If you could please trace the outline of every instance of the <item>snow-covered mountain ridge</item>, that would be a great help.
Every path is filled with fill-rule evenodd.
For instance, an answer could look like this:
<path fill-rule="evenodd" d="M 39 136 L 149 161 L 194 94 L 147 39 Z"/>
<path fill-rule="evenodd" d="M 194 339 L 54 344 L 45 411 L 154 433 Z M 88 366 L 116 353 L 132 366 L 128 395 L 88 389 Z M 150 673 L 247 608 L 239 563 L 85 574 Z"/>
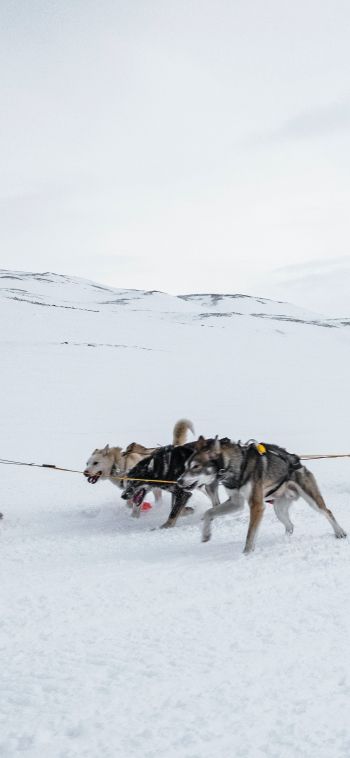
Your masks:
<path fill-rule="evenodd" d="M 74 277 L 55 274 L 48 272 L 36 273 L 0 270 L 0 297 L 6 300 L 11 300 L 30 305 L 75 310 L 94 313 L 121 313 L 126 307 L 130 312 L 139 311 L 162 314 L 170 318 L 176 314 L 189 320 L 194 319 L 204 322 L 208 319 L 247 316 L 260 319 L 266 318 L 277 321 L 300 323 L 329 328 L 350 325 L 350 320 L 328 319 L 288 303 L 240 294 L 199 293 L 174 296 L 155 290 L 151 291 L 120 289 L 108 287 Z"/>

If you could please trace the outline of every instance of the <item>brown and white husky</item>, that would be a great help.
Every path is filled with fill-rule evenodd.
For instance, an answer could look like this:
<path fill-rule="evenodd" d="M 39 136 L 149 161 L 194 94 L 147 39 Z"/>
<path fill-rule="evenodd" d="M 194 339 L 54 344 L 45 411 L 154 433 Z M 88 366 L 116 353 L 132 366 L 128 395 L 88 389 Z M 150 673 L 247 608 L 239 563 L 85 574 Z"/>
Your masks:
<path fill-rule="evenodd" d="M 108 443 L 103 449 L 95 449 L 88 460 L 84 472 L 83 472 L 89 483 L 94 484 L 101 480 L 108 480 L 121 489 L 125 487 L 127 481 L 121 478 L 125 475 L 138 463 L 143 459 L 151 455 L 159 448 L 156 447 L 148 448 L 138 443 L 133 442 L 124 450 L 120 447 L 110 447 Z M 176 422 L 173 431 L 173 445 L 180 446 L 186 442 L 187 432 L 190 431 L 194 434 L 194 430 L 192 422 L 186 419 L 181 419 Z M 132 508 L 132 515 L 137 516 L 140 514 L 140 508 L 135 506 L 132 502 L 127 502 Z M 156 501 L 161 501 L 161 490 L 158 488 L 154 488 L 154 494 Z"/>

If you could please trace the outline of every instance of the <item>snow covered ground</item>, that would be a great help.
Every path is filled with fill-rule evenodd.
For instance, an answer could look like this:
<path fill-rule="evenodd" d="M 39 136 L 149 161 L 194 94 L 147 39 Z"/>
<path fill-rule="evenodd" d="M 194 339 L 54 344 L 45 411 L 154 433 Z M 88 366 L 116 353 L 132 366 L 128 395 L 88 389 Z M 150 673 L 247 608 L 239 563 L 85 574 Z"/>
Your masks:
<path fill-rule="evenodd" d="M 183 758 L 295 758 L 348 758 L 350 751 L 348 708 L 350 692 L 350 558 L 349 541 L 336 541 L 328 524 L 301 502 L 294 505 L 295 534 L 288 540 L 268 505 L 254 555 L 242 556 L 248 513 L 215 521 L 211 543 L 200 544 L 200 518 L 207 505 L 204 496 L 196 495 L 194 515 L 180 520 L 173 531 L 152 531 L 168 514 L 169 500 L 132 520 L 116 488 L 105 482 L 92 487 L 80 475 L 1 466 L 0 508 L 5 517 L 0 526 L 1 604 L 0 755 L 54 758 Z M 198 433 L 274 441 L 300 453 L 350 451 L 348 400 L 350 377 L 350 330 L 347 321 L 326 320 L 290 305 L 257 298 L 203 295 L 176 297 L 164 294 L 110 289 L 69 277 L 0 271 L 1 373 L 1 457 L 52 463 L 82 469 L 93 447 L 136 440 L 146 444 L 169 443 L 174 422 L 181 416 L 191 417 Z M 350 462 L 346 460 L 312 464 L 327 500 L 341 525 L 350 532 Z"/>

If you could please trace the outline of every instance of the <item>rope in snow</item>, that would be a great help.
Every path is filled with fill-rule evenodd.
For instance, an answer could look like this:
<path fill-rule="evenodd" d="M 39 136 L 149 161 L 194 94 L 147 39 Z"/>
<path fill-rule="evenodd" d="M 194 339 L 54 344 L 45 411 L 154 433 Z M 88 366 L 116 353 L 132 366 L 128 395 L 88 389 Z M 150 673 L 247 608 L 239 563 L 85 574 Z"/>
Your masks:
<path fill-rule="evenodd" d="M 75 470 L 67 468 L 57 466 L 54 464 L 43 464 L 33 463 L 4 459 L 0 458 L 0 464 L 7 465 L 23 466 L 32 467 L 36 467 L 48 469 L 62 472 L 66 472 L 84 474 L 84 472 L 79 470 Z M 114 479 L 120 481 L 128 480 L 129 481 L 134 481 L 170 484 L 176 484 L 176 480 L 170 480 L 150 479 L 130 477 L 126 475 L 120 476 L 113 475 L 108 477 L 110 479 Z"/>

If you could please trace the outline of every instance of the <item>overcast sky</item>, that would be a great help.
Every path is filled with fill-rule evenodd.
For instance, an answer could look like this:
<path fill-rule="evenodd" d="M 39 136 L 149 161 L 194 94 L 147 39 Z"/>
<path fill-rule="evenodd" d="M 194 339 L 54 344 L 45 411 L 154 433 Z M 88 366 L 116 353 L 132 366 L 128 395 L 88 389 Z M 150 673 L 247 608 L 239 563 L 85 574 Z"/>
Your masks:
<path fill-rule="evenodd" d="M 1 267 L 69 273 L 119 286 L 166 290 L 170 292 L 221 291 L 258 291 L 272 269 L 317 260 L 341 259 L 349 253 L 350 225 L 350 0 L 132 0 L 0 0 L 0 52 L 1 77 L 0 174 Z"/>

